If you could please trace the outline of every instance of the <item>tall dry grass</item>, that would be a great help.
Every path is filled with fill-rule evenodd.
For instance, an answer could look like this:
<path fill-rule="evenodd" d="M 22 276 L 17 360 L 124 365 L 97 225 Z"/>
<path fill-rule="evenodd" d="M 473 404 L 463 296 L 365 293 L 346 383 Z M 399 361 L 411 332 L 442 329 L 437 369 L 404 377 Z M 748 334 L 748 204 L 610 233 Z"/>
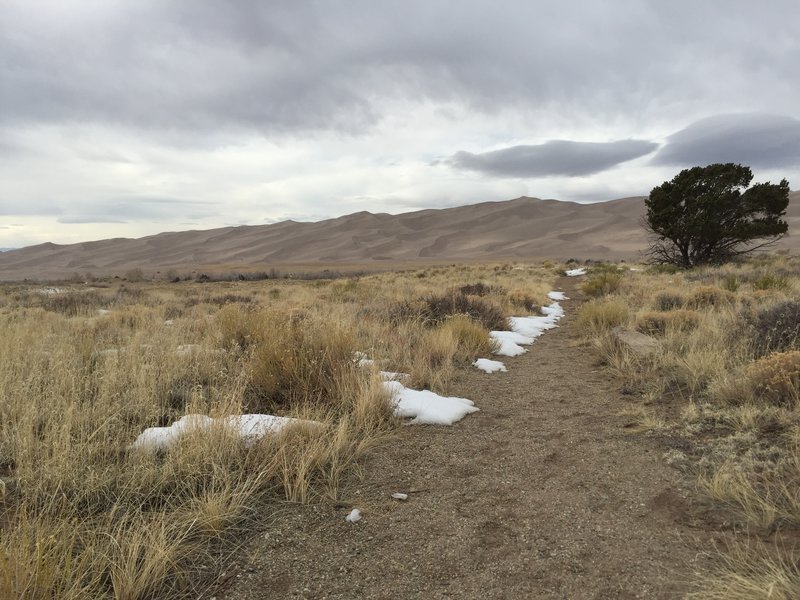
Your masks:
<path fill-rule="evenodd" d="M 742 263 L 683 271 L 653 268 L 639 272 L 627 272 L 610 292 L 601 276 L 586 291 L 605 294 L 605 298 L 584 304 L 580 315 L 587 338 L 597 347 L 603 361 L 619 372 L 628 391 L 640 399 L 624 411 L 642 424 L 639 430 L 660 430 L 685 440 L 680 467 L 697 479 L 699 491 L 717 502 L 737 523 L 766 537 L 800 531 L 800 368 L 800 268 L 798 258 L 764 256 Z M 746 554 L 733 549 L 721 563 L 718 572 L 700 577 L 697 598 L 796 597 L 798 588 L 797 566 L 800 556 L 791 545 L 750 544 Z M 639 356 L 627 351 L 607 332 L 613 324 L 622 324 L 646 334 L 657 343 L 655 351 Z"/>
<path fill-rule="evenodd" d="M 44 286 L 18 285 L 0 289 L 0 598 L 106 598 L 129 599 L 195 597 L 221 566 L 237 536 L 268 516 L 279 502 L 306 502 L 339 498 L 344 482 L 364 454 L 398 427 L 377 369 L 407 372 L 411 384 L 444 392 L 458 369 L 493 350 L 481 314 L 461 310 L 476 305 L 501 318 L 543 305 L 555 271 L 537 266 L 485 265 L 443 267 L 330 281 L 121 282 Z M 320 426 L 294 426 L 259 440 L 244 440 L 222 425 L 186 435 L 165 451 L 131 450 L 130 445 L 146 427 L 170 425 L 189 413 L 220 417 L 260 411 L 318 421 Z M 397 317 L 395 307 L 424 301 L 452 289 L 469 302 L 445 306 L 440 318 Z M 359 351 L 376 360 L 374 369 L 358 366 Z"/>

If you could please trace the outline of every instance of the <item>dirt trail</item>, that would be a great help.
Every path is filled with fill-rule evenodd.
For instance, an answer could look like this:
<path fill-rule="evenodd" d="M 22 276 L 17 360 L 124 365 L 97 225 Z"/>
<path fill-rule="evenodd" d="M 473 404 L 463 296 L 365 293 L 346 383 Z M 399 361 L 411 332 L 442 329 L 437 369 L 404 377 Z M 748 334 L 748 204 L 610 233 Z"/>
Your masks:
<path fill-rule="evenodd" d="M 663 463 L 657 441 L 626 433 L 619 412 L 626 401 L 589 351 L 579 345 L 573 321 L 578 301 L 562 301 L 567 314 L 560 327 L 543 334 L 522 357 L 504 360 L 510 372 L 488 375 L 476 370 L 467 372 L 451 392 L 474 400 L 481 410 L 452 427 L 408 426 L 399 438 L 373 452 L 364 465 L 363 479 L 355 478 L 343 492 L 347 507 L 303 506 L 289 508 L 249 548 L 249 558 L 230 574 L 227 583 L 214 593 L 217 599 L 295 598 L 475 598 L 679 598 L 699 560 L 694 531 L 684 526 L 687 500 L 678 474 Z M 363 519 L 355 525 L 344 521 L 351 505 L 362 509 Z M 391 500 L 390 493 L 411 491 L 408 502 Z M 560 281 L 570 296 L 578 296 L 571 280 Z"/>

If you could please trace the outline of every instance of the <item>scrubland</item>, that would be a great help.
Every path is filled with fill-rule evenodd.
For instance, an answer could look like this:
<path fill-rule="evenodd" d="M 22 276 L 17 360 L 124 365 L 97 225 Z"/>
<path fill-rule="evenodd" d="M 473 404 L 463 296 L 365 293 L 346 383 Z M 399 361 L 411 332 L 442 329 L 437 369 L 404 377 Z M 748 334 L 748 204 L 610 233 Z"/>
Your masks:
<path fill-rule="evenodd" d="M 699 574 L 695 597 L 729 599 L 762 598 L 781 599 L 800 598 L 800 352 L 800 258 L 763 256 L 735 264 L 680 272 L 666 267 L 649 267 L 635 270 L 613 265 L 593 268 L 583 284 L 583 290 L 591 299 L 582 306 L 576 318 L 588 341 L 595 345 L 603 363 L 618 373 L 630 402 L 624 409 L 630 430 L 659 437 L 665 444 L 664 459 L 698 482 L 699 502 L 695 508 L 712 528 L 723 532 L 717 571 Z M 613 332 L 615 327 L 632 328 L 658 342 L 648 351 L 633 353 Z"/>
<path fill-rule="evenodd" d="M 432 268 L 338 280 L 194 282 L 102 281 L 49 288 L 39 285 L 4 285 L 0 290 L 0 598 L 115 598 L 119 599 L 193 597 L 220 572 L 244 530 L 265 526 L 286 502 L 335 501 L 342 478 L 356 476 L 363 453 L 388 438 L 399 425 L 377 370 L 409 373 L 407 385 L 446 393 L 459 368 L 492 351 L 487 330 L 504 327 L 506 315 L 532 312 L 544 303 L 557 272 L 552 266 L 492 265 Z M 284 415 L 319 422 L 316 426 L 300 424 L 257 440 L 246 440 L 220 425 L 187 436 L 163 452 L 129 447 L 147 427 L 170 425 L 188 413 L 216 417 L 246 413 Z M 366 355 L 376 362 L 366 367 L 359 358 Z"/>

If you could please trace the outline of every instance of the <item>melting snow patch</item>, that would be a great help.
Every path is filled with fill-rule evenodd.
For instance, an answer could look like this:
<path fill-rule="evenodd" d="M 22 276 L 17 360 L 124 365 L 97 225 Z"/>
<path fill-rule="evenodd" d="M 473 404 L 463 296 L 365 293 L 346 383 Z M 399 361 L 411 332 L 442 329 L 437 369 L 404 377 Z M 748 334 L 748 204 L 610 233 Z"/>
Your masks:
<path fill-rule="evenodd" d="M 392 396 L 395 415 L 404 418 L 411 418 L 410 423 L 418 424 L 451 425 L 469 414 L 479 410 L 471 400 L 455 397 L 444 397 L 427 390 L 420 391 L 407 388 L 397 381 L 386 381 L 382 383 Z"/>
<path fill-rule="evenodd" d="M 493 373 L 499 371 L 503 372 L 507 371 L 506 366 L 501 362 L 483 358 L 481 358 L 476 360 L 473 364 L 475 367 L 487 373 Z"/>
<path fill-rule="evenodd" d="M 586 273 L 586 269 L 584 268 L 575 268 L 577 269 L 572 269 L 565 272 L 567 276 L 572 277 L 585 275 Z"/>
<path fill-rule="evenodd" d="M 405 373 L 394 372 L 380 371 L 379 374 L 381 378 L 385 381 L 400 380 L 407 378 L 409 375 Z"/>
<path fill-rule="evenodd" d="M 557 322 L 564 314 L 563 308 L 556 302 L 540 309 L 544 316 L 516 317 L 508 318 L 512 331 L 490 331 L 490 336 L 499 343 L 499 348 L 494 354 L 505 356 L 517 356 L 527 351 L 522 346 L 530 344 L 545 331 L 557 327 Z"/>
<path fill-rule="evenodd" d="M 559 291 L 552 291 L 548 293 L 548 298 L 555 301 L 566 300 L 570 299 L 564 294 L 566 293 Z"/>
<path fill-rule="evenodd" d="M 187 433 L 205 430 L 216 424 L 229 428 L 238 433 L 241 438 L 250 443 L 271 433 L 276 433 L 289 424 L 312 424 L 316 426 L 321 426 L 319 422 L 261 414 L 254 414 L 234 415 L 222 418 L 213 419 L 205 415 L 192 414 L 186 415 L 168 427 L 152 427 L 144 430 L 128 448 L 132 449 L 153 450 L 164 450 L 171 446 Z"/>
<path fill-rule="evenodd" d="M 373 360 L 368 358 L 367 354 L 362 352 L 358 351 L 354 353 L 353 361 L 360 367 L 371 366 L 374 362 Z"/>
<path fill-rule="evenodd" d="M 528 351 L 521 345 L 528 345 L 533 342 L 533 338 L 525 336 L 513 331 L 490 331 L 490 337 L 498 343 L 498 350 L 494 353 L 498 355 L 512 357 L 520 355 Z"/>
<path fill-rule="evenodd" d="M 361 513 L 359 509 L 354 508 L 348 515 L 345 519 L 347 522 L 355 523 L 362 519 Z"/>

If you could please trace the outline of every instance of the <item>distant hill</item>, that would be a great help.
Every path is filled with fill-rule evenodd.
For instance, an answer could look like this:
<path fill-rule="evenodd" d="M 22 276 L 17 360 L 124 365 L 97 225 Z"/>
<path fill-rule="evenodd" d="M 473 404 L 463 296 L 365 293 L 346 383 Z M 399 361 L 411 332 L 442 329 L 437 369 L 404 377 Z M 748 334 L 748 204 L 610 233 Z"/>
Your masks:
<path fill-rule="evenodd" d="M 267 225 L 231 227 L 199 231 L 170 232 L 136 239 L 112 239 L 66 245 L 48 243 L 0 253 L 0 280 L 11 280 L 65 277 L 75 273 L 120 274 L 137 267 L 146 273 L 160 271 L 263 269 L 300 264 L 310 268 L 354 266 L 376 269 L 391 263 L 428 263 L 446 261 L 553 259 L 636 259 L 648 242 L 639 222 L 644 211 L 643 197 L 636 197 L 589 204 L 521 197 L 514 200 L 476 204 L 444 209 L 431 209 L 395 215 L 361 212 L 317 222 L 288 221 Z M 800 192 L 791 192 L 788 214 L 791 233 L 800 229 Z M 800 249 L 800 235 L 788 235 L 781 243 L 781 248 Z"/>

